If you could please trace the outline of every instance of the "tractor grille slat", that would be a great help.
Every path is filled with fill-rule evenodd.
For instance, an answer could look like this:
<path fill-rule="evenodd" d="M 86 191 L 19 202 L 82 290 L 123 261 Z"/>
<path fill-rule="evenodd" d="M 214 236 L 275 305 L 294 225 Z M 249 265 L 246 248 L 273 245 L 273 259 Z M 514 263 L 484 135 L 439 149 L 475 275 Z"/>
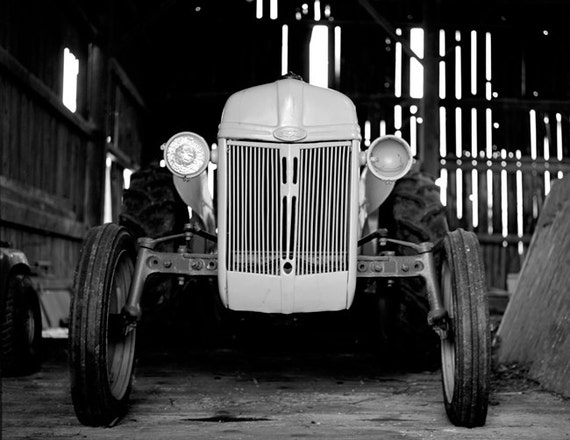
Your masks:
<path fill-rule="evenodd" d="M 286 145 L 231 141 L 227 145 L 227 269 L 231 271 L 271 275 L 279 275 L 283 261 L 289 261 L 295 269 L 295 274 L 304 275 L 342 271 L 346 271 L 348 267 L 349 211 L 351 172 L 351 142 L 295 145 Z"/>
<path fill-rule="evenodd" d="M 280 156 L 278 148 L 260 148 L 248 145 L 233 145 L 228 148 L 227 166 L 228 204 L 227 216 L 228 222 L 228 270 L 275 275 L 279 273 L 281 246 L 280 238 L 282 225 L 279 182 L 280 182 Z"/>
<path fill-rule="evenodd" d="M 300 149 L 299 209 L 296 221 L 298 231 L 295 252 L 297 274 L 301 275 L 341 271 L 347 270 L 348 241 L 350 177 L 350 144 L 346 144 L 315 148 Z"/>

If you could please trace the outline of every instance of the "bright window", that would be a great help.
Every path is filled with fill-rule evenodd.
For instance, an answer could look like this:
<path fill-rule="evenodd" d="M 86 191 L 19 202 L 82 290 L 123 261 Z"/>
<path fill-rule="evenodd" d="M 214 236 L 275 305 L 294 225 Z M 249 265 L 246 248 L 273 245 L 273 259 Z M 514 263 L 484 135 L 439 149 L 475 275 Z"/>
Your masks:
<path fill-rule="evenodd" d="M 63 73 L 63 90 L 62 99 L 63 103 L 70 111 L 75 112 L 77 105 L 77 79 L 79 71 L 79 61 L 69 49 L 70 48 L 64 48 Z"/>

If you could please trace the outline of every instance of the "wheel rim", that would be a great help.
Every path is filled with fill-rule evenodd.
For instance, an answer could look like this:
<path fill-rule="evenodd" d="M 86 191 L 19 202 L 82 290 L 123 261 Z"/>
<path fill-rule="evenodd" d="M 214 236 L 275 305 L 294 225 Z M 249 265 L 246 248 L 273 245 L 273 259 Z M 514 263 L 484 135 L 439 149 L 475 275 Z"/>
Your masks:
<path fill-rule="evenodd" d="M 455 354 L 455 346 L 453 330 L 453 320 L 455 316 L 452 287 L 452 277 L 450 268 L 445 260 L 442 265 L 442 280 L 441 287 L 444 307 L 448 314 L 451 326 L 447 338 L 441 341 L 442 373 L 444 390 L 446 398 L 448 402 L 452 401 L 455 385 L 455 365 L 456 361 Z"/>
<path fill-rule="evenodd" d="M 26 318 L 24 331 L 27 344 L 28 347 L 31 347 L 33 345 L 35 338 L 35 318 L 33 310 L 29 307 L 26 312 Z"/>
<path fill-rule="evenodd" d="M 107 327 L 107 370 L 111 394 L 118 400 L 122 399 L 126 392 L 130 383 L 134 358 L 134 354 L 136 330 L 130 331 L 126 336 L 117 330 L 123 330 L 114 326 L 110 326 L 108 320 Z M 118 318 L 127 299 L 129 291 L 134 269 L 132 261 L 126 251 L 122 251 L 117 260 L 110 286 L 109 299 L 109 319 L 115 314 L 114 318 Z"/>

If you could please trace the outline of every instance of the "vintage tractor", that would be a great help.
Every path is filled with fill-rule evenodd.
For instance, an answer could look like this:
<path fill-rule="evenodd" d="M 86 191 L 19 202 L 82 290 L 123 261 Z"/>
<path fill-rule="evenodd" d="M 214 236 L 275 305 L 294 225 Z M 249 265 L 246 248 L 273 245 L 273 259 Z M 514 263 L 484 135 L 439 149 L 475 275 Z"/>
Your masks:
<path fill-rule="evenodd" d="M 199 221 L 188 222 L 175 230 L 173 202 L 167 201 L 162 222 L 159 209 L 150 227 L 138 222 L 133 210 L 126 217 L 131 227 L 112 223 L 94 227 L 85 238 L 76 273 L 70 320 L 70 358 L 72 399 L 79 422 L 88 425 L 106 425 L 126 413 L 135 363 L 135 340 L 147 284 L 157 275 L 180 279 L 216 278 L 220 302 L 231 311 L 287 315 L 351 309 L 358 283 L 376 281 L 378 298 L 398 280 L 401 288 L 398 303 L 405 304 L 407 295 L 415 295 L 413 301 L 428 304 L 420 324 L 428 323 L 440 340 L 443 397 L 448 417 L 457 426 L 475 427 L 485 424 L 488 406 L 490 353 L 485 273 L 476 236 L 459 228 L 449 233 L 434 182 L 412 170 L 413 159 L 409 145 L 400 137 L 389 135 L 378 138 L 366 149 L 362 149 L 360 130 L 353 101 L 339 92 L 310 85 L 294 75 L 287 75 L 277 81 L 239 91 L 228 98 L 221 117 L 216 148 L 211 150 L 203 137 L 191 132 L 176 133 L 162 146 L 165 162 L 179 196 Z M 210 162 L 217 164 L 216 208 L 207 187 L 206 170 Z M 197 236 L 211 244 L 198 253 L 193 245 Z M 151 187 L 147 200 L 160 200 L 162 191 Z M 399 315 L 403 307 L 386 307 Z M 139 201 L 146 197 L 140 187 Z M 133 203 L 132 195 L 124 203 Z"/>
<path fill-rule="evenodd" d="M 9 243 L 0 241 L 0 339 L 1 361 L 0 368 L 2 376 L 16 376 L 29 374 L 37 371 L 41 367 L 42 321 L 39 296 L 32 282 L 31 270 L 27 257 L 21 250 L 13 248 Z"/>

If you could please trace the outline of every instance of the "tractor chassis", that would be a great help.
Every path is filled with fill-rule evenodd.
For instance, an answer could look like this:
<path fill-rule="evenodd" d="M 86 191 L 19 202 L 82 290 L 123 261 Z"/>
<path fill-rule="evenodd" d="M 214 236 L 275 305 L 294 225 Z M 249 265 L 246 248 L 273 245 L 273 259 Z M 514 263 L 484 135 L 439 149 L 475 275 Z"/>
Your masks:
<path fill-rule="evenodd" d="M 215 242 L 217 237 L 186 224 L 184 233 L 157 239 L 141 238 L 138 242 L 138 252 L 130 291 L 122 312 L 124 333 L 126 334 L 135 327 L 142 314 L 141 300 L 146 280 L 150 275 L 155 273 L 176 275 L 182 278 L 200 276 L 212 277 L 217 275 L 218 260 L 216 254 L 201 254 L 189 252 L 189 245 L 194 233 Z M 422 277 L 425 281 L 426 292 L 430 308 L 427 318 L 429 323 L 441 339 L 446 339 L 448 331 L 448 315 L 442 304 L 441 294 L 433 254 L 433 244 L 428 242 L 418 244 L 387 238 L 385 230 L 380 230 L 360 239 L 359 245 L 379 237 L 379 246 L 385 246 L 388 242 L 413 249 L 417 254 L 403 256 L 393 255 L 389 252 L 376 256 L 359 255 L 357 259 L 357 278 L 393 278 Z M 187 245 L 180 245 L 177 252 L 164 252 L 154 250 L 159 243 L 185 238 Z"/>

